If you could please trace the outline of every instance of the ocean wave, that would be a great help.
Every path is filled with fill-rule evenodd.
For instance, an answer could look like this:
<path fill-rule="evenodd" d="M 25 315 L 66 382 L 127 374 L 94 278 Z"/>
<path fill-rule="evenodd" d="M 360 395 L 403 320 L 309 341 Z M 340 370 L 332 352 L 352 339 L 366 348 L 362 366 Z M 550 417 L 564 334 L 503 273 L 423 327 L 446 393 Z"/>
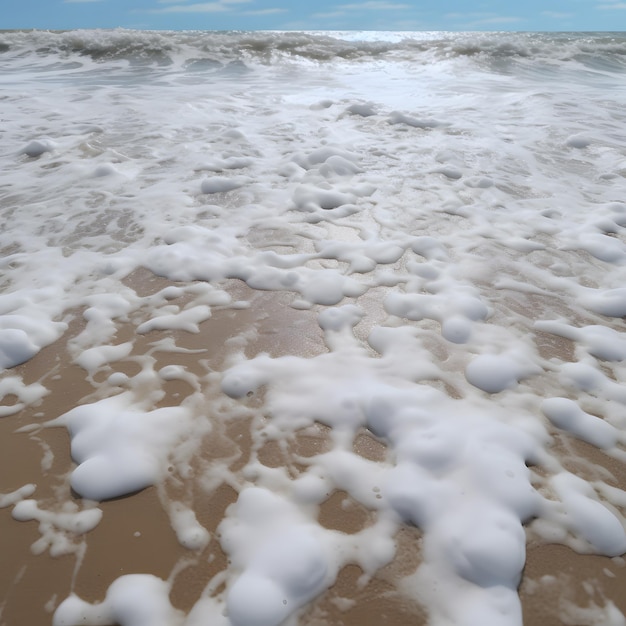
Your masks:
<path fill-rule="evenodd" d="M 399 44 L 380 41 L 349 41 L 327 35 L 293 32 L 201 32 L 197 31 L 171 32 L 140 31 L 118 29 L 112 30 L 42 31 L 17 31 L 0 33 L 0 53 L 35 54 L 39 56 L 57 55 L 65 57 L 71 55 L 86 56 L 96 61 L 124 59 L 131 60 L 173 61 L 178 58 L 207 58 L 217 60 L 250 59 L 270 63 L 281 57 L 298 57 L 315 61 L 380 56 L 392 50 Z"/>
<path fill-rule="evenodd" d="M 86 57 L 96 62 L 115 60 L 162 65 L 200 60 L 224 63 L 238 61 L 269 64 L 292 60 L 326 63 L 338 60 L 356 61 L 365 60 L 400 60 L 422 64 L 461 58 L 474 60 L 480 63 L 498 63 L 508 60 L 531 62 L 577 62 L 589 67 L 626 72 L 626 35 L 622 33 L 455 33 L 427 32 L 387 33 L 383 32 L 343 33 L 336 32 L 194 31 L 143 31 L 116 29 L 111 30 L 37 31 L 0 31 L 0 60 L 9 57 Z"/>

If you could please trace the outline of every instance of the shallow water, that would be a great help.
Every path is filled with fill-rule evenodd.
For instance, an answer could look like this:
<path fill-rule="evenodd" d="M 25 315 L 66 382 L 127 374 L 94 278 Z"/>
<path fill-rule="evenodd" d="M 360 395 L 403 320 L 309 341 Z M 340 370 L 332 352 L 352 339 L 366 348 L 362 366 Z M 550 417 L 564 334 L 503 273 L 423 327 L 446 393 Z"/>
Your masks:
<path fill-rule="evenodd" d="M 54 624 L 231 624 L 238 626 L 361 621 L 368 600 L 398 623 L 426 614 L 430 624 L 521 624 L 526 599 L 554 578 L 522 578 L 527 546 L 553 543 L 605 558 L 606 578 L 616 578 L 626 546 L 623 515 L 625 291 L 626 40 L 622 34 L 159 33 L 122 31 L 0 32 L 2 146 L 0 176 L 0 390 L 6 435 L 41 452 L 25 470 L 3 472 L 0 501 L 11 527 L 36 519 L 40 531 L 32 550 L 75 560 L 74 575 L 44 603 Z M 124 504 L 140 496 L 169 521 L 167 557 L 158 566 L 114 565 L 127 549 L 111 550 L 106 586 L 89 591 L 104 527 L 124 528 Z M 556 602 L 555 622 L 624 624 L 623 603 L 600 582 L 585 582 L 585 595 Z M 20 609 L 9 592 L 4 615 Z M 212 513 L 206 505 L 216 497 L 223 503 Z M 149 533 L 146 518 L 132 532 Z M 72 446 L 57 440 L 67 429 Z"/>

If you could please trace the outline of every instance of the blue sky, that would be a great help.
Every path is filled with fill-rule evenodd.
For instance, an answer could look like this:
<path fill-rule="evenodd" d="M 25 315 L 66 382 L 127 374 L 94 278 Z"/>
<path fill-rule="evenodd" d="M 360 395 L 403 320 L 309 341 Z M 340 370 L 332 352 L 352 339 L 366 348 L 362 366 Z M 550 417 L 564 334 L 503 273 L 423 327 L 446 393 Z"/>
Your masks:
<path fill-rule="evenodd" d="M 521 2 L 498 0 L 471 1 L 465 0 L 368 0 L 360 2 L 352 0 L 213 0 L 206 2 L 199 0 L 20 0 L 11 3 L 7 2 L 0 18 L 0 29 L 23 28 L 56 29 L 87 28 L 110 28 L 230 30 L 268 29 L 397 30 L 626 30 L 626 0 L 528 0 Z"/>

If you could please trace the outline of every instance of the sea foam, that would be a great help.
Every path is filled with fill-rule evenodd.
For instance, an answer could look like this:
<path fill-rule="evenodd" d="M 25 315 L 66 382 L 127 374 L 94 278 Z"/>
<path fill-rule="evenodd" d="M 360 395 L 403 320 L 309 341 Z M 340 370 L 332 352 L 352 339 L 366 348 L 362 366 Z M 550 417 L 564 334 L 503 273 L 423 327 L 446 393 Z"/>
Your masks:
<path fill-rule="evenodd" d="M 111 583 L 102 602 L 89 603 L 68 588 L 67 598 L 53 605 L 55 626 L 84 624 L 266 626 L 297 623 L 350 565 L 360 567 L 363 585 L 394 560 L 401 530 L 416 527 L 421 546 L 412 568 L 393 580 L 396 592 L 425 607 L 432 624 L 519 626 L 523 617 L 518 592 L 526 557 L 526 534 L 611 558 L 626 552 L 624 494 L 600 468 L 593 480 L 564 459 L 559 447 L 584 445 L 623 463 L 626 340 L 621 319 L 626 313 L 623 178 L 625 40 L 621 35 L 414 33 L 158 33 L 117 31 L 0 32 L 0 79 L 6 111 L 0 173 L 0 352 L 2 417 L 31 416 L 19 434 L 44 439 L 51 428 L 64 427 L 72 440 L 65 454 L 74 464 L 50 503 L 28 481 L 3 487 L 0 506 L 11 507 L 14 520 L 37 520 L 41 537 L 33 550 L 77 554 L 103 516 L 95 504 L 156 486 L 181 549 L 181 569 L 190 555 L 209 564 L 216 541 L 229 560 L 190 601 L 188 614 L 174 607 L 168 598 L 180 568 L 167 581 L 146 572 L 127 572 Z M 77 366 L 91 392 L 53 416 L 45 401 L 62 358 Z M 354 533 L 322 525 L 322 508 L 337 493 L 366 514 Z M 564 612 L 619 623 L 619 610 L 589 582 L 590 602 Z M 208 522 L 204 504 L 225 484 L 235 496 L 219 520 Z M 29 360 L 59 354 L 39 381 L 29 379 Z M 359 453 L 357 442 L 365 436 L 385 453 L 371 458 Z M 312 453 L 297 451 L 298 438 L 322 431 Z M 218 454 L 219 442 L 243 423 L 244 429 Z"/>

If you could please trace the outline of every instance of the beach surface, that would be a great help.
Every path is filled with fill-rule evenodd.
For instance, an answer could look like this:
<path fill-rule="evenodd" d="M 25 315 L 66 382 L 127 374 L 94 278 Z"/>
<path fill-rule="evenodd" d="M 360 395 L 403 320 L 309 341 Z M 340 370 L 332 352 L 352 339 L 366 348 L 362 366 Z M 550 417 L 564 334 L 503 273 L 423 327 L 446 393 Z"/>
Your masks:
<path fill-rule="evenodd" d="M 0 166 L 0 626 L 28 623 L 58 626 L 295 626 L 368 624 L 449 626 L 626 625 L 626 549 L 626 326 L 626 208 L 622 191 L 626 170 L 626 39 L 618 34 L 154 33 L 131 31 L 0 33 L 0 73 L 7 113 Z"/>
<path fill-rule="evenodd" d="M 300 462 L 333 447 L 327 428 L 318 423 L 284 439 L 278 438 L 259 447 L 253 444 L 260 425 L 254 415 L 261 410 L 263 399 L 249 399 L 246 411 L 236 419 L 217 419 L 214 430 L 200 443 L 193 469 L 185 484 L 177 477 L 129 495 L 98 503 L 103 518 L 89 533 L 77 533 L 49 512 L 59 509 L 74 511 L 81 499 L 67 485 L 72 467 L 69 436 L 64 428 L 22 429 L 61 414 L 98 396 L 88 376 L 68 358 L 66 342 L 62 339 L 45 348 L 27 363 L 10 370 L 29 384 L 40 381 L 50 392 L 34 409 L 25 409 L 1 421 L 3 492 L 14 493 L 26 484 L 36 484 L 39 508 L 50 513 L 25 521 L 14 520 L 6 494 L 0 519 L 3 539 L 2 604 L 1 624 L 50 623 L 59 601 L 74 593 L 90 603 L 101 603 L 113 581 L 127 574 L 149 574 L 168 581 L 170 602 L 187 614 L 205 593 L 207 584 L 217 578 L 221 581 L 210 590 L 216 594 L 224 584 L 229 560 L 219 542 L 219 528 L 228 508 L 237 502 L 237 485 L 217 479 L 207 489 L 193 479 L 203 471 L 197 465 L 224 462 L 234 474 L 255 459 L 269 468 L 286 468 L 295 475 L 307 467 Z M 133 352 L 110 367 L 133 376 L 146 354 L 158 360 L 158 367 L 181 366 L 201 379 L 209 369 L 220 369 L 228 356 L 227 341 L 253 334 L 253 341 L 246 341 L 246 351 L 268 353 L 275 357 L 292 354 L 311 357 L 328 351 L 314 316 L 291 308 L 273 294 L 253 291 L 234 283 L 230 292 L 250 302 L 250 308 L 223 307 L 199 327 L 199 334 L 149 332 Z M 618 611 L 626 612 L 622 590 L 626 581 L 625 559 L 580 553 L 566 546 L 551 543 L 530 533 L 520 593 L 525 625 L 620 623 Z M 392 560 L 369 577 L 357 564 L 345 564 L 334 583 L 299 614 L 299 625 L 340 624 L 428 624 L 427 608 L 412 597 L 404 582 L 421 564 L 422 534 L 415 526 L 402 525 L 395 534 L 396 551 Z M 624 465 L 589 445 L 556 434 L 551 446 L 564 467 L 590 481 L 604 480 L 618 490 L 626 484 Z M 317 520 L 321 527 L 350 535 L 361 532 L 374 522 L 374 514 L 339 488 L 331 491 L 318 508 Z M 178 540 L 172 525 L 172 504 L 180 502 L 191 508 L 210 538 L 202 547 L 190 551 Z M 354 439 L 354 453 L 374 463 L 390 462 L 387 445 L 363 428 Z M 175 406 L 194 389 L 186 381 L 164 381 L 159 406 Z M 129 282 L 145 296 L 167 286 L 169 282 L 139 271 Z M 183 352 L 153 351 L 154 344 L 173 335 L 178 346 L 202 346 L 202 358 Z M 547 348 L 556 359 L 570 346 L 558 344 Z M 122 324 L 118 332 L 131 335 L 135 329 Z M 218 402 L 218 397 L 207 396 L 206 402 Z"/>

